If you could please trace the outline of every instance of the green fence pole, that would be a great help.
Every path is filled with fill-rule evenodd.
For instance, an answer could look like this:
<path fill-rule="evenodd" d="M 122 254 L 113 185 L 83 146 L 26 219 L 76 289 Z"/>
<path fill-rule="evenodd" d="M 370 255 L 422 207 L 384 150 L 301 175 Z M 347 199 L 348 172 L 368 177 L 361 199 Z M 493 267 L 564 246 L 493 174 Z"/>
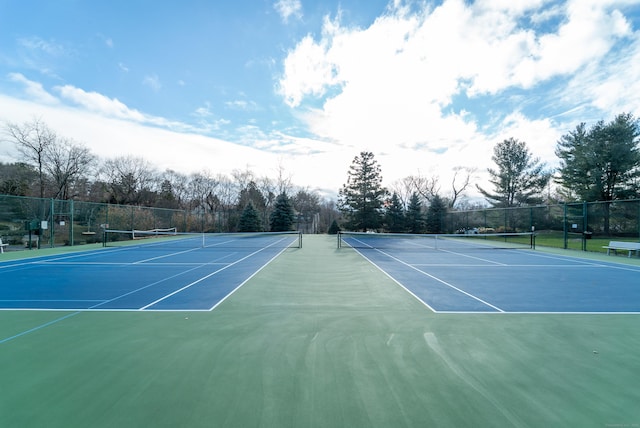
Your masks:
<path fill-rule="evenodd" d="M 50 229 L 49 235 L 50 233 L 49 244 L 50 248 L 53 248 L 55 245 L 55 211 L 54 213 L 55 206 L 55 202 L 53 198 L 50 198 L 50 208 L 49 213 L 50 211 L 49 220 L 49 231 Z"/>
<path fill-rule="evenodd" d="M 583 251 L 587 251 L 587 244 L 586 240 L 588 224 L 588 217 L 587 219 L 588 211 L 588 206 L 586 201 L 584 202 L 583 203 L 583 217 L 582 238 L 582 249 Z"/>
<path fill-rule="evenodd" d="M 73 199 L 71 199 L 69 205 L 69 219 L 70 223 L 69 226 L 69 234 L 70 232 L 69 240 L 70 246 L 74 246 L 74 203 Z"/>
<path fill-rule="evenodd" d="M 565 202 L 563 205 L 563 248 L 566 249 L 568 248 L 568 232 L 567 228 L 568 224 L 567 213 L 567 205 Z"/>

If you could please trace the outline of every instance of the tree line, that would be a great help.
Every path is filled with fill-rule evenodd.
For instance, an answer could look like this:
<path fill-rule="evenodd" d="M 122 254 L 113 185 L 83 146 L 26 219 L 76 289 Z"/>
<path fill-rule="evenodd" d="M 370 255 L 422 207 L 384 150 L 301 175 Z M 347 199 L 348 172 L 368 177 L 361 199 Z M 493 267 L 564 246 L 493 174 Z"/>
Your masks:
<path fill-rule="evenodd" d="M 212 232 L 288 230 L 295 229 L 305 232 L 326 232 L 330 224 L 340 215 L 333 200 L 323 198 L 317 191 L 295 185 L 282 167 L 278 167 L 275 177 L 259 176 L 249 169 L 232 171 L 229 175 L 207 171 L 186 174 L 169 169 L 160 171 L 143 158 L 124 155 L 101 160 L 82 143 L 60 136 L 38 117 L 24 123 L 5 123 L 2 130 L 2 139 L 14 146 L 18 163 L 0 163 L 0 194 L 126 205 L 147 206 L 201 212 L 212 220 Z M 273 215 L 275 208 L 287 210 Z M 283 216 L 290 224 L 282 225 Z"/>
<path fill-rule="evenodd" d="M 0 194 L 170 208 L 202 212 L 216 219 L 214 231 L 296 229 L 305 232 L 325 232 L 329 229 L 384 230 L 392 232 L 433 233 L 444 232 L 442 219 L 448 210 L 485 207 L 482 203 L 473 205 L 464 197 L 475 179 L 476 169 L 456 167 L 447 191 L 443 191 L 438 176 L 410 175 L 393 183 L 389 189 L 382 186 L 382 172 L 372 152 L 364 151 L 354 158 L 347 174 L 347 182 L 339 189 L 337 201 L 324 198 L 316 191 L 294 185 L 281 166 L 274 177 L 258 176 L 249 170 L 235 170 L 229 175 L 204 171 L 187 175 L 173 170 L 159 171 L 142 157 L 122 156 L 100 160 L 83 144 L 58 135 L 39 118 L 22 124 L 4 123 L 3 139 L 14 144 L 20 162 L 0 164 Z M 493 190 L 474 185 L 491 207 L 515 207 L 563 201 L 608 201 L 640 197 L 640 122 L 631 114 L 621 113 L 610 122 L 599 121 L 589 129 L 584 122 L 562 137 L 555 145 L 560 167 L 553 171 L 529 151 L 526 142 L 510 138 L 495 144 L 492 159 L 496 166 L 487 170 Z"/>
<path fill-rule="evenodd" d="M 505 139 L 494 147 L 492 159 L 496 167 L 487 169 L 493 189 L 486 189 L 478 185 L 475 186 L 493 208 L 506 208 L 536 205 L 544 202 L 601 201 L 607 202 L 640 197 L 640 122 L 631 114 L 621 113 L 608 123 L 601 120 L 590 128 L 584 123 L 579 124 L 575 129 L 562 136 L 556 144 L 555 152 L 559 159 L 560 166 L 555 170 L 549 168 L 529 151 L 526 142 L 511 138 Z M 390 232 L 435 233 L 443 232 L 443 217 L 447 210 L 453 208 L 454 204 L 470 183 L 470 175 L 456 185 L 457 171 L 452 184 L 451 198 L 440 196 L 437 179 L 428 180 L 421 177 L 409 177 L 403 181 L 405 189 L 409 189 L 409 198 L 402 198 L 397 188 L 390 190 L 382 186 L 381 169 L 371 152 L 362 152 L 353 159 L 348 174 L 348 178 L 339 193 L 338 206 L 345 218 L 344 226 L 353 230 L 385 230 Z M 426 198 L 427 206 L 425 211 L 421 205 Z M 550 191 L 552 183 L 556 185 L 554 192 Z"/>

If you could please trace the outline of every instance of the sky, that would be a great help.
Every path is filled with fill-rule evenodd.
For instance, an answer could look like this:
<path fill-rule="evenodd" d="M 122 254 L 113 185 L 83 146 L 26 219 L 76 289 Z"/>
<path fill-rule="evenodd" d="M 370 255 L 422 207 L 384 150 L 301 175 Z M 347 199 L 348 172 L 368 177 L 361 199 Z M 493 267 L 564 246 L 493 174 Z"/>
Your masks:
<path fill-rule="evenodd" d="M 553 169 L 559 163 L 554 153 L 558 139 L 584 121 L 588 126 L 626 111 L 640 118 L 640 0 L 415 0 L 260 0 L 159 2 L 155 0 L 114 0 L 101 2 L 85 0 L 0 0 L 0 122 L 23 123 L 39 118 L 59 135 L 85 145 L 102 159 L 124 156 L 142 157 L 161 170 L 170 169 L 187 174 L 198 172 L 229 174 L 236 169 L 274 178 L 283 171 L 296 185 L 334 196 L 345 182 L 353 159 L 363 151 L 373 152 L 388 188 L 411 174 L 438 179 L 442 195 L 446 197 L 457 168 L 471 169 L 474 182 L 489 190 L 487 168 L 496 167 L 491 159 L 494 145 L 510 137 L 525 141 L 531 154 Z M 15 147 L 4 138 L 0 143 L 0 162 L 17 161 Z M 472 186 L 466 196 L 478 195 Z"/>

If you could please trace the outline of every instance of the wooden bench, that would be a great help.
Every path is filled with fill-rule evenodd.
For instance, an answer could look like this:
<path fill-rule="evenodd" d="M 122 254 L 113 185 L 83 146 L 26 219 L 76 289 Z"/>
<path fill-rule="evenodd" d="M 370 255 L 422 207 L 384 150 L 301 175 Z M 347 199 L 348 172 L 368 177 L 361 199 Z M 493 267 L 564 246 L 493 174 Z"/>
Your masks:
<path fill-rule="evenodd" d="M 613 250 L 614 254 L 617 254 L 617 250 L 628 251 L 628 257 L 631 257 L 632 252 L 636 252 L 636 256 L 640 250 L 640 242 L 613 241 L 610 241 L 608 246 L 601 247 L 607 249 L 607 254 L 609 255 L 611 250 Z"/>
<path fill-rule="evenodd" d="M 0 253 L 4 253 L 4 248 L 8 246 L 10 244 L 6 243 L 3 243 L 2 239 L 0 237 Z"/>

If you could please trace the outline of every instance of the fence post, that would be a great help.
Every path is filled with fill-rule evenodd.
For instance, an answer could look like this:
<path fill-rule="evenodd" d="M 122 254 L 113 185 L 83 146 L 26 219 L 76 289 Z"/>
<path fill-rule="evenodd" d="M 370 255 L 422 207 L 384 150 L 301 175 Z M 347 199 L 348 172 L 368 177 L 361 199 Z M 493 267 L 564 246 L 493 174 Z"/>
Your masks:
<path fill-rule="evenodd" d="M 70 246 L 74 246 L 74 200 L 70 198 L 69 203 L 69 235 L 70 233 L 69 240 Z"/>
<path fill-rule="evenodd" d="M 534 207 L 530 207 L 530 222 L 529 229 L 533 231 L 534 225 Z"/>
<path fill-rule="evenodd" d="M 583 217 L 582 238 L 582 249 L 583 251 L 587 251 L 587 242 L 586 242 L 588 223 L 588 205 L 586 201 L 584 201 L 583 204 Z"/>
<path fill-rule="evenodd" d="M 568 244 L 568 232 L 567 228 L 568 224 L 567 211 L 567 205 L 566 201 L 563 205 L 563 248 L 567 250 Z"/>
<path fill-rule="evenodd" d="M 51 249 L 55 246 L 55 211 L 54 213 L 55 205 L 55 200 L 52 198 L 50 198 L 49 222 L 49 234 L 50 236 L 49 241 L 49 245 Z"/>

